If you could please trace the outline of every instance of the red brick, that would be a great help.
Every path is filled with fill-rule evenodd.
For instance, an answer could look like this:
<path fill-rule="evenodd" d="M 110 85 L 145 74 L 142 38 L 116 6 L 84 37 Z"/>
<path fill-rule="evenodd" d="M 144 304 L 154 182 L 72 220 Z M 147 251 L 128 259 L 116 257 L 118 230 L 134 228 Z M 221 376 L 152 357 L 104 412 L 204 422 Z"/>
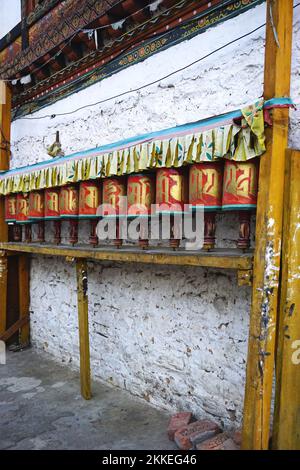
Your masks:
<path fill-rule="evenodd" d="M 179 412 L 171 417 L 168 427 L 168 436 L 170 440 L 174 441 L 174 436 L 176 431 L 181 428 L 191 423 L 192 419 L 192 413 L 188 412 Z"/>
<path fill-rule="evenodd" d="M 222 433 L 217 435 L 212 438 L 200 443 L 196 446 L 197 450 L 238 450 L 239 448 L 235 442 L 233 440 L 228 433 Z"/>
<path fill-rule="evenodd" d="M 212 437 L 221 432 L 221 430 L 217 424 L 209 420 L 200 420 L 181 428 L 175 433 L 175 437 L 174 439 L 178 447 L 182 450 L 187 450 L 193 448 L 197 444 L 203 441 Z"/>
<path fill-rule="evenodd" d="M 237 430 L 233 433 L 232 437 L 233 441 L 239 446 L 241 446 L 242 440 L 242 432 L 241 430 Z"/>

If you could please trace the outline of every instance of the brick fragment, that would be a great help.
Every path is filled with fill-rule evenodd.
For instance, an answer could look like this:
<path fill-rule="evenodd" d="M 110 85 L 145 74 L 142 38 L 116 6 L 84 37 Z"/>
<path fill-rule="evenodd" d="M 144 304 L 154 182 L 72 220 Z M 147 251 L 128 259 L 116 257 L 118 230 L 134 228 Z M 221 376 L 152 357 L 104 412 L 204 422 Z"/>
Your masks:
<path fill-rule="evenodd" d="M 174 439 L 178 447 L 182 450 L 187 450 L 193 448 L 197 444 L 207 439 L 211 438 L 221 432 L 220 427 L 215 423 L 209 420 L 200 420 L 183 427 L 176 431 Z"/>
<path fill-rule="evenodd" d="M 228 433 L 221 433 L 205 441 L 200 443 L 196 446 L 197 450 L 239 450 L 238 446 L 233 440 Z"/>
<path fill-rule="evenodd" d="M 242 431 L 239 429 L 237 430 L 233 433 L 232 438 L 236 445 L 241 446 L 242 440 Z"/>
<path fill-rule="evenodd" d="M 172 416 L 169 423 L 168 428 L 168 436 L 171 441 L 174 441 L 174 436 L 176 431 L 181 428 L 191 423 L 192 419 L 192 413 L 190 412 L 179 412 Z"/>

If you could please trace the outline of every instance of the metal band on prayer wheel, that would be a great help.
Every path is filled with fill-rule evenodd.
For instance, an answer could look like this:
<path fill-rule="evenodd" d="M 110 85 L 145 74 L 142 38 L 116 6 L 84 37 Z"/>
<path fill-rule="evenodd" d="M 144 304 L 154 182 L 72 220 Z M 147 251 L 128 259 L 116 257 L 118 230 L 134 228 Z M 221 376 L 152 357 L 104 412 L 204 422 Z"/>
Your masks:
<path fill-rule="evenodd" d="M 151 175 L 143 174 L 137 174 L 128 176 L 127 187 L 128 209 L 128 216 L 131 217 L 138 216 L 148 218 L 151 213 L 152 205 L 155 201 L 155 183 L 154 179 Z M 143 219 L 140 233 L 139 246 L 144 249 L 149 246 L 148 233 L 148 223 Z M 147 224 L 146 228 L 143 224 Z"/>
<path fill-rule="evenodd" d="M 44 217 L 45 213 L 44 196 L 44 191 L 42 190 L 40 191 L 34 191 L 30 192 L 29 197 L 29 219 L 33 222 L 38 222 L 38 226 L 37 241 L 40 242 L 45 242 L 45 232 Z"/>
<path fill-rule="evenodd" d="M 25 224 L 25 242 L 30 243 L 32 239 L 31 230 L 31 225 L 29 219 L 29 193 L 18 193 L 17 196 L 17 218 L 16 223 L 19 224 Z M 21 236 L 22 238 L 22 233 Z"/>
<path fill-rule="evenodd" d="M 174 249 L 179 248 L 180 240 L 176 232 L 176 228 L 178 228 L 175 223 L 174 216 L 177 213 L 182 213 L 184 210 L 184 205 L 188 199 L 186 174 L 181 169 L 167 168 L 157 170 L 156 179 L 156 201 L 158 212 L 161 214 L 171 214 L 171 221 L 170 219 L 171 231 L 170 246 Z"/>
<path fill-rule="evenodd" d="M 96 232 L 96 229 L 99 217 L 97 213 L 98 208 L 101 203 L 101 198 L 100 185 L 98 181 L 85 181 L 80 183 L 79 196 L 79 218 L 90 219 L 90 232 L 89 243 L 94 246 L 98 245 L 98 240 Z"/>
<path fill-rule="evenodd" d="M 193 209 L 197 209 L 197 205 L 203 207 L 204 211 L 204 249 L 213 249 L 215 245 L 216 220 L 216 210 L 220 210 L 222 206 L 222 194 L 223 166 L 221 162 L 214 162 L 206 163 L 206 162 L 191 165 L 189 173 L 189 202 Z"/>
<path fill-rule="evenodd" d="M 61 224 L 59 206 L 59 202 L 60 188 L 50 188 L 45 190 L 45 220 L 54 220 L 54 240 L 53 240 L 55 244 L 60 244 L 61 240 Z"/>
<path fill-rule="evenodd" d="M 104 207 L 103 212 L 103 216 L 113 216 L 117 217 L 121 216 L 125 214 L 127 209 L 122 199 L 123 196 L 126 196 L 126 182 L 125 178 L 110 178 L 103 181 L 103 203 Z M 118 248 L 122 246 L 122 240 L 120 237 L 120 223 L 118 219 L 116 222 L 116 237 L 114 241 L 114 245 Z"/>
<path fill-rule="evenodd" d="M 5 197 L 5 221 L 9 223 L 13 223 L 16 222 L 17 214 L 17 195 L 15 194 L 11 194 L 6 196 Z"/>
<path fill-rule="evenodd" d="M 63 219 L 69 219 L 69 240 L 70 244 L 75 245 L 78 241 L 78 222 L 79 200 L 79 191 L 77 186 L 73 185 L 69 185 L 61 187 L 60 192 L 59 206 L 60 210 L 60 217 Z"/>
<path fill-rule="evenodd" d="M 23 241 L 22 240 L 22 229 L 21 225 L 16 224 L 17 214 L 17 195 L 15 194 L 12 194 L 5 196 L 5 220 L 8 224 L 12 224 L 13 226 L 12 230 L 13 234 L 13 240 L 17 242 Z"/>
<path fill-rule="evenodd" d="M 240 225 L 237 246 L 242 249 L 247 249 L 250 245 L 250 221 L 251 211 L 255 210 L 257 202 L 258 174 L 258 164 L 257 160 L 252 160 L 245 162 L 238 162 L 226 160 L 225 164 L 224 173 L 222 208 L 224 210 L 233 210 L 239 212 Z"/>

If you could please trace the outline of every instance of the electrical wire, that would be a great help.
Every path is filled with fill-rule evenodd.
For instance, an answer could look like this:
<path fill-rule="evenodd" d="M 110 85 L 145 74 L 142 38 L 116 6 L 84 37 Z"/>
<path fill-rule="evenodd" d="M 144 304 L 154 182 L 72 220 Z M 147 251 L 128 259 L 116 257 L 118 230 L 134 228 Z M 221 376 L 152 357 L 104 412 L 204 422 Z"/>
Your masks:
<path fill-rule="evenodd" d="M 122 24 L 129 18 L 134 16 L 140 12 L 144 10 L 149 8 L 156 3 L 157 0 L 154 1 L 142 8 L 134 12 L 126 17 L 112 23 L 95 28 L 81 28 L 76 31 L 60 50 L 52 56 L 45 62 L 38 67 L 31 71 L 30 70 L 30 74 L 34 74 L 36 72 L 40 70 L 53 60 L 55 60 L 62 52 L 71 42 L 77 34 L 81 32 L 85 33 L 89 33 L 91 31 L 95 31 L 112 27 L 122 22 Z M 179 2 L 167 9 L 161 12 L 157 15 L 153 15 L 151 18 L 137 27 L 122 35 L 120 39 L 129 34 L 131 34 L 137 29 L 146 24 L 150 21 L 152 21 L 164 15 L 171 10 L 180 6 L 181 4 L 186 2 L 186 0 L 180 0 Z M 0 78 L 1 81 L 9 82 L 13 82 L 21 79 L 18 78 Z M 117 5 L 121 3 L 120 1 Z M 28 73 L 25 77 L 29 75 Z"/>
<path fill-rule="evenodd" d="M 84 105 L 75 109 L 75 110 L 67 112 L 54 114 L 50 114 L 38 117 L 21 117 L 16 119 L 34 120 L 38 120 L 48 118 L 54 118 L 59 116 L 63 116 L 73 114 L 81 110 L 101 104 L 111 100 L 119 98 L 128 94 L 136 92 L 148 87 L 156 84 L 176 74 L 185 70 L 209 57 L 216 53 L 237 42 L 251 35 L 266 26 L 266 22 L 258 27 L 243 35 L 239 37 L 234 39 L 196 60 L 170 73 L 151 82 L 121 93 L 90 104 Z"/>
<path fill-rule="evenodd" d="M 160 78 L 148 83 L 132 89 L 121 93 L 90 104 L 84 105 L 73 110 L 68 112 L 53 114 L 48 114 L 43 116 L 35 117 L 20 117 L 15 120 L 39 120 L 48 118 L 52 119 L 56 117 L 70 115 L 87 108 L 93 107 L 124 96 L 128 94 L 136 92 L 149 87 L 158 83 L 174 75 L 187 69 L 211 56 L 218 52 L 235 43 L 253 34 L 266 26 L 266 22 L 256 28 L 230 41 L 216 49 L 196 60 Z M 300 5 L 300 1 L 298 4 L 294 5 L 294 9 Z"/>

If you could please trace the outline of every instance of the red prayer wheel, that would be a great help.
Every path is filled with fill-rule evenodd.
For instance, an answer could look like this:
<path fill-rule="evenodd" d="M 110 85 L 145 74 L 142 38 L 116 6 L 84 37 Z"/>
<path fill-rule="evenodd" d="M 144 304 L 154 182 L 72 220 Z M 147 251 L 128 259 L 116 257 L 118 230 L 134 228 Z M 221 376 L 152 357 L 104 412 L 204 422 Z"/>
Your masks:
<path fill-rule="evenodd" d="M 124 208 L 124 202 L 122 197 L 126 196 L 126 182 L 125 178 L 108 178 L 103 181 L 103 216 L 110 217 L 119 217 L 126 214 L 126 205 Z M 118 219 L 116 222 L 116 237 L 114 241 L 114 245 L 118 248 L 122 245 L 122 239 L 120 239 L 120 224 Z"/>
<path fill-rule="evenodd" d="M 227 160 L 225 161 L 222 206 L 222 210 L 231 210 L 239 212 L 239 221 L 240 225 L 239 232 L 239 236 L 237 244 L 238 248 L 247 249 L 250 247 L 250 222 L 251 212 L 256 209 L 257 201 L 258 177 L 258 160 L 253 160 L 245 162 L 238 162 Z"/>
<path fill-rule="evenodd" d="M 59 200 L 60 188 L 50 188 L 45 190 L 44 199 L 45 197 L 45 220 L 54 221 L 54 243 L 59 244 L 61 241 L 61 224 L 59 206 Z"/>
<path fill-rule="evenodd" d="M 101 198 L 100 187 L 99 182 L 95 181 L 85 181 L 80 183 L 79 196 L 79 218 L 86 219 L 90 219 L 90 226 L 91 228 L 89 241 L 91 245 L 95 246 L 98 244 L 98 240 L 96 232 L 96 229 L 99 217 L 97 213 L 98 208 L 101 203 Z"/>
<path fill-rule="evenodd" d="M 191 165 L 189 172 L 189 202 L 193 209 L 197 210 L 197 206 L 200 206 L 204 208 L 204 249 L 208 250 L 213 249 L 215 245 L 216 219 L 216 211 L 222 209 L 222 195 L 223 167 L 221 162 L 214 162 L 208 163 L 199 163 Z"/>
<path fill-rule="evenodd" d="M 45 242 L 45 231 L 44 218 L 45 214 L 44 195 L 44 190 L 39 191 L 34 191 L 30 192 L 29 197 L 29 219 L 34 222 L 38 222 L 38 229 L 37 242 Z"/>
<path fill-rule="evenodd" d="M 5 197 L 5 221 L 8 223 L 14 223 L 16 222 L 17 214 L 17 195 L 15 194 L 10 194 Z"/>
<path fill-rule="evenodd" d="M 152 175 L 142 174 L 128 176 L 127 187 L 128 216 L 133 217 L 138 216 L 147 218 L 146 225 L 141 224 L 141 230 L 139 242 L 139 246 L 144 249 L 149 246 L 148 233 L 148 218 L 151 213 L 152 205 L 155 201 L 155 182 Z"/>
<path fill-rule="evenodd" d="M 156 178 L 156 203 L 158 207 L 158 212 L 162 214 L 167 213 L 171 215 L 171 233 L 170 246 L 174 249 L 178 248 L 180 243 L 179 235 L 176 232 L 176 226 L 174 222 L 174 214 L 178 213 L 182 213 L 184 209 L 184 205 L 188 200 L 186 175 L 182 169 L 164 168 L 157 171 Z"/>
<path fill-rule="evenodd" d="M 9 225 L 13 225 L 13 240 L 17 242 L 23 241 L 22 240 L 22 232 L 21 225 L 16 224 L 17 214 L 17 195 L 15 194 L 10 194 L 5 197 L 5 220 Z"/>
<path fill-rule="evenodd" d="M 31 225 L 29 219 L 29 193 L 18 193 L 17 196 L 17 212 L 16 223 L 19 224 L 24 224 L 25 226 L 25 242 L 31 242 L 32 237 L 31 234 Z M 21 236 L 22 238 L 22 233 Z"/>
<path fill-rule="evenodd" d="M 69 242 L 74 246 L 78 241 L 78 223 L 79 201 L 79 191 L 77 185 L 69 185 L 61 187 L 60 192 L 59 206 L 60 210 L 60 218 L 69 220 L 70 227 L 69 234 Z"/>

